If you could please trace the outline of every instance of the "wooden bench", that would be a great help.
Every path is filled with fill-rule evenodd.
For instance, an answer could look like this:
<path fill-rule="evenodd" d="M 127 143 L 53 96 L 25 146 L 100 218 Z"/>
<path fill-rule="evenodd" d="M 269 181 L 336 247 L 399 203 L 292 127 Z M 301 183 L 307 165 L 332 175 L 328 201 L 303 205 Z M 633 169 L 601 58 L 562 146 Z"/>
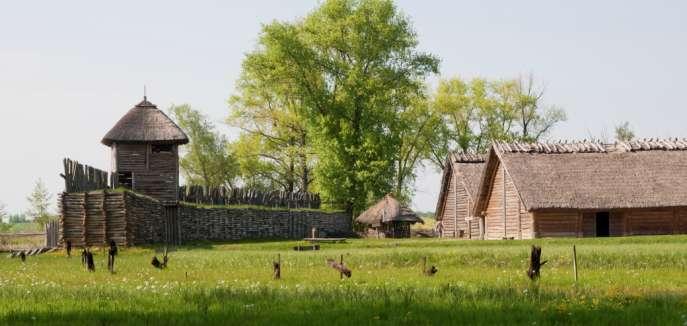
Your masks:
<path fill-rule="evenodd" d="M 317 243 L 344 243 L 346 242 L 346 238 L 314 238 L 310 237 L 312 238 L 304 238 L 303 240 L 314 244 Z"/>

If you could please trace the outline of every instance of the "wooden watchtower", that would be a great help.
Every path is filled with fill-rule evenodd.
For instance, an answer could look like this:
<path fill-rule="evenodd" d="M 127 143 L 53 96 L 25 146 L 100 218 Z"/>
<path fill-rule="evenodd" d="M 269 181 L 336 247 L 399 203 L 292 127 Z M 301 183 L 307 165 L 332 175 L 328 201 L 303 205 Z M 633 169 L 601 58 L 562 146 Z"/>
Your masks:
<path fill-rule="evenodd" d="M 112 183 L 114 187 L 124 187 L 156 199 L 165 205 L 176 205 L 178 198 L 179 172 L 179 161 L 178 146 L 189 142 L 187 135 L 163 112 L 150 102 L 144 95 L 144 100 L 128 111 L 102 139 L 102 143 L 111 148 L 112 166 Z"/>

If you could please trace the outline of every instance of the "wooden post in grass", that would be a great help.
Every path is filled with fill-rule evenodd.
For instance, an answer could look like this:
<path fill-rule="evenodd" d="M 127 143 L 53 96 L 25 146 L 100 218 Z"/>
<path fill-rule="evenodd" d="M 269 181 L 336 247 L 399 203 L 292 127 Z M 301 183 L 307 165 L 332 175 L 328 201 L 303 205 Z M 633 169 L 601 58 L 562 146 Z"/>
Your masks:
<path fill-rule="evenodd" d="M 344 268 L 343 259 L 343 254 L 341 254 L 340 257 L 340 265 L 342 268 L 340 270 L 340 279 L 343 279 L 343 266 Z"/>
<path fill-rule="evenodd" d="M 427 256 L 424 256 L 423 259 L 423 264 L 422 273 L 426 276 L 434 276 L 438 271 L 438 269 L 433 265 L 428 268 L 427 267 Z"/>
<path fill-rule="evenodd" d="M 279 280 L 281 276 L 281 261 L 280 254 L 278 254 L 277 261 L 275 261 L 274 260 L 273 265 L 274 273 L 273 271 L 274 278 L 275 280 Z"/>
<path fill-rule="evenodd" d="M 578 281 L 578 272 L 577 268 L 576 251 L 576 247 L 577 246 L 573 245 L 573 262 L 574 280 L 576 284 Z"/>

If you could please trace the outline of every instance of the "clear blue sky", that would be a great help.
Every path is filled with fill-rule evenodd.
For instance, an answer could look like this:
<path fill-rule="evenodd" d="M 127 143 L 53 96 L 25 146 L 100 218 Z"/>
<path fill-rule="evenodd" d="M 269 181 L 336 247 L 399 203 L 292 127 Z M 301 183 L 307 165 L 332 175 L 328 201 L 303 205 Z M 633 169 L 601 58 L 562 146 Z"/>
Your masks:
<path fill-rule="evenodd" d="M 243 56 L 254 47 L 261 24 L 276 20 L 290 20 L 307 14 L 318 1 L 265 1 L 125 1 L 107 2 L 81 1 L 4 1 L 0 6 L 0 198 L 13 213 L 26 209 L 26 198 L 37 178 L 42 178 L 54 194 L 62 191 L 61 158 L 68 157 L 102 168 L 109 167 L 109 153 L 99 140 L 124 113 L 141 99 L 143 84 L 148 85 L 148 97 L 162 109 L 174 104 L 189 103 L 205 112 L 219 124 L 228 113 L 226 100 L 233 91 Z M 614 124 L 627 120 L 641 137 L 686 137 L 687 106 L 684 97 L 687 84 L 687 1 L 430 1 L 398 1 L 399 8 L 412 18 L 423 49 L 441 57 L 441 76 L 507 78 L 532 73 L 546 88 L 546 102 L 564 107 L 570 119 L 555 130 L 551 138 L 584 138 L 591 134 L 612 133 Z M 439 174 L 431 170 L 421 171 L 413 204 L 416 209 L 434 210 L 439 184 Z"/>

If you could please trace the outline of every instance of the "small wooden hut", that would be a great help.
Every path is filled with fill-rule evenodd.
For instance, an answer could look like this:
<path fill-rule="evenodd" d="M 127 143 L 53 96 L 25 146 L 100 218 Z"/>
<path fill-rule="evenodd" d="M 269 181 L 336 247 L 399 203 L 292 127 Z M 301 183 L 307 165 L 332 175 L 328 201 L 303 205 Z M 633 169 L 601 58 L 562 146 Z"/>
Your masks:
<path fill-rule="evenodd" d="M 179 159 L 178 146 L 189 142 L 187 135 L 163 112 L 144 97 L 143 101 L 128 111 L 106 135 L 102 140 L 103 144 L 111 148 L 112 158 L 112 182 L 114 187 L 124 187 L 154 198 L 166 205 L 176 205 L 178 198 L 179 170 Z"/>
<path fill-rule="evenodd" d="M 417 223 L 424 223 L 422 219 L 409 208 L 401 203 L 390 194 L 388 194 L 376 204 L 369 208 L 356 218 L 356 222 L 368 226 L 367 236 L 391 238 L 410 238 L 410 225 Z"/>
<path fill-rule="evenodd" d="M 523 239 L 564 236 L 581 237 L 591 237 L 687 233 L 687 139 L 651 139 L 607 144 L 592 142 L 558 143 L 494 143 L 489 152 L 472 215 L 482 218 L 484 239 Z"/>
<path fill-rule="evenodd" d="M 439 196 L 435 213 L 437 224 L 436 229 L 439 237 L 451 237 L 458 238 L 479 239 L 481 234 L 481 225 L 478 219 L 472 217 L 472 209 L 474 205 L 484 166 L 484 156 L 475 154 L 457 152 L 449 154 L 444 167 Z"/>

